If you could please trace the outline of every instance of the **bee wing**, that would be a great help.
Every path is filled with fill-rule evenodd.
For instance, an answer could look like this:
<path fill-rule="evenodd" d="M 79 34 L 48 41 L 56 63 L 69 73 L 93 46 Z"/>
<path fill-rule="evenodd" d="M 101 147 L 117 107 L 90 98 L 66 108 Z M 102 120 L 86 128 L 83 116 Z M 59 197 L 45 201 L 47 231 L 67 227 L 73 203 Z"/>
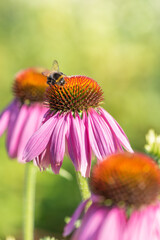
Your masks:
<path fill-rule="evenodd" d="M 48 70 L 43 72 L 42 73 L 43 76 L 48 76 L 50 73 L 50 71 Z"/>
<path fill-rule="evenodd" d="M 52 66 L 52 71 L 59 72 L 59 65 L 57 60 L 54 60 Z"/>

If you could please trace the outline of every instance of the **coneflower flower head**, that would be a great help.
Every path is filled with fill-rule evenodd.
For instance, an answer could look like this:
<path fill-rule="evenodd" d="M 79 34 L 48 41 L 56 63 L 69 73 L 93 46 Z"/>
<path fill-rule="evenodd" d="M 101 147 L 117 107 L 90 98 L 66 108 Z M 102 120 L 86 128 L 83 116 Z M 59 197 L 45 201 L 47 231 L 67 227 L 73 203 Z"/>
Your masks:
<path fill-rule="evenodd" d="M 99 85 L 98 86 L 97 82 L 92 79 L 85 76 L 73 76 L 69 77 L 64 77 L 65 83 L 62 87 L 56 84 L 52 85 L 47 89 L 46 94 L 46 104 L 52 111 L 57 112 L 71 112 L 74 114 L 78 113 L 81 117 L 81 115 L 85 110 L 86 112 L 91 108 L 97 108 L 103 100 L 103 92 Z"/>
<path fill-rule="evenodd" d="M 16 76 L 14 81 L 12 91 L 13 89 L 13 93 L 16 99 L 23 103 L 30 104 L 37 102 L 43 102 L 44 100 L 44 94 L 47 86 L 46 77 L 41 74 L 41 72 L 45 69 L 39 68 L 28 68 L 30 69 L 23 70 L 19 72 Z"/>
<path fill-rule="evenodd" d="M 116 205 L 121 204 L 127 207 L 131 207 L 138 208 L 142 206 L 150 204 L 156 200 L 157 196 L 160 192 L 160 171 L 158 167 L 152 159 L 147 156 L 143 154 L 138 154 L 122 153 L 110 156 L 107 160 L 98 165 L 93 169 L 90 182 L 91 190 L 94 194 L 101 196 L 105 199 L 104 200 L 112 205 Z"/>
<path fill-rule="evenodd" d="M 104 109 L 100 107 L 100 104 L 103 100 L 103 91 L 96 81 L 86 76 L 67 76 L 63 75 L 63 84 L 61 85 L 56 83 L 50 84 L 46 91 L 46 95 L 45 104 L 49 109 L 44 118 L 43 123 L 39 130 L 32 136 L 27 145 L 24 152 L 24 161 L 30 161 L 36 157 L 37 163 L 41 168 L 45 168 L 51 164 L 52 169 L 55 173 L 59 173 L 60 168 L 62 164 L 65 152 L 68 153 L 77 171 L 80 171 L 82 175 L 88 177 L 90 173 L 92 150 L 99 160 L 101 160 L 109 154 L 118 151 L 123 151 L 123 147 L 132 152 L 129 142 L 124 132 L 118 124 Z"/>
<path fill-rule="evenodd" d="M 40 68 L 30 68 L 25 70 L 20 71 L 16 76 L 14 80 L 13 87 L 12 87 L 14 98 L 7 108 L 1 113 L 0 118 L 0 135 L 2 135 L 5 130 L 7 130 L 6 145 L 8 154 L 10 158 L 15 158 L 17 157 L 20 162 L 22 159 L 22 153 L 27 142 L 31 136 L 39 126 L 42 120 L 43 116 L 47 109 L 43 105 L 44 97 L 44 93 L 47 86 L 46 79 L 41 73 L 42 69 Z"/>
<path fill-rule="evenodd" d="M 85 240 L 89 239 L 96 240 L 96 239 L 101 240 L 105 239 L 110 240 L 158 240 L 160 236 L 160 230 L 159 226 L 160 222 L 160 205 L 159 201 L 160 187 L 160 171 L 156 163 L 149 157 L 143 154 L 137 153 L 117 153 L 110 156 L 99 164 L 94 167 L 91 175 L 90 186 L 92 193 L 92 203 L 83 218 L 80 228 L 75 233 L 72 238 L 72 240 Z M 74 224 L 81 214 L 89 200 L 88 201 L 82 202 L 74 214 L 71 220 L 65 228 L 64 235 L 65 236 L 71 233 L 74 228 Z"/>

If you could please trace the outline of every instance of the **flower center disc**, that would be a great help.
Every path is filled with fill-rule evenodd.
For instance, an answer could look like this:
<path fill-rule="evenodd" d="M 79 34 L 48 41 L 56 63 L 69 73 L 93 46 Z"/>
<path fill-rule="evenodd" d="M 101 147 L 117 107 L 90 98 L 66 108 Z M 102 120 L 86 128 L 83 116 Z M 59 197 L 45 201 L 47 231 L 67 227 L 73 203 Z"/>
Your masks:
<path fill-rule="evenodd" d="M 28 101 L 29 103 L 34 102 L 43 102 L 44 100 L 44 96 L 45 90 L 48 85 L 47 84 L 47 78 L 41 74 L 44 70 L 45 69 L 37 68 L 29 68 L 31 69 L 27 69 L 20 72 L 16 75 L 15 81 L 13 85 L 13 92 L 16 98 L 17 98 L 23 103 Z"/>
<path fill-rule="evenodd" d="M 66 112 L 70 111 L 75 112 L 80 112 L 84 110 L 89 110 L 87 109 L 91 107 L 96 108 L 103 99 L 103 92 L 101 88 L 97 83 L 97 82 L 92 79 L 85 76 L 74 76 L 68 77 L 66 76 L 64 77 L 65 83 L 62 87 L 57 84 L 52 85 L 47 89 L 46 94 L 46 105 L 52 110 L 56 112 L 59 111 Z"/>
<path fill-rule="evenodd" d="M 98 195 L 103 196 L 106 200 L 110 200 L 111 203 L 115 205 L 120 204 L 137 207 L 137 208 L 144 204 L 149 204 L 156 200 L 160 190 L 160 171 L 155 163 L 152 159 L 145 155 L 136 153 L 119 153 L 110 156 L 105 160 L 98 165 L 94 167 L 92 174 L 90 183 L 92 192 Z"/>

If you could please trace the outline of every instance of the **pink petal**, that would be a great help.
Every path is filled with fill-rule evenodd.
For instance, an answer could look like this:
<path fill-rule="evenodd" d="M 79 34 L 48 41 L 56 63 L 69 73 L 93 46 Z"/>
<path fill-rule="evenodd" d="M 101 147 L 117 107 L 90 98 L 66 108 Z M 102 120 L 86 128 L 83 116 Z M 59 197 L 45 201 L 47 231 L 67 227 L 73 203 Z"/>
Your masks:
<path fill-rule="evenodd" d="M 51 166 L 54 173 L 58 174 L 63 161 L 63 159 L 65 151 L 65 139 L 68 128 L 68 123 L 66 119 L 66 116 L 60 116 L 57 123 L 55 128 L 54 128 L 51 140 L 51 145 L 50 149 L 51 155 Z"/>
<path fill-rule="evenodd" d="M 160 204 L 158 204 L 155 211 L 155 215 L 154 220 L 152 224 L 152 239 L 157 240 L 159 240 L 160 238 Z"/>
<path fill-rule="evenodd" d="M 160 217 L 160 206 L 149 206 L 144 209 L 135 211 L 131 216 L 128 222 L 127 226 L 123 240 L 159 240 L 160 238 L 160 221 L 159 223 Z"/>
<path fill-rule="evenodd" d="M 89 140 L 89 134 L 87 130 L 88 124 L 88 119 L 87 114 L 85 111 L 83 114 L 83 121 L 85 126 L 84 141 L 84 145 L 85 149 L 86 157 L 88 164 L 85 177 L 89 177 L 90 175 L 91 164 L 92 156 L 92 152 Z"/>
<path fill-rule="evenodd" d="M 7 105 L 7 109 L 6 107 L 5 110 L 1 113 L 0 118 L 0 136 L 3 134 L 6 129 L 7 129 L 10 117 L 10 115 L 13 108 L 14 111 L 14 106 L 16 105 L 16 101 L 15 100 L 11 102 L 11 105 L 10 103 L 8 107 Z"/>
<path fill-rule="evenodd" d="M 133 152 L 133 151 L 131 147 L 128 139 L 123 130 L 113 117 L 106 111 L 102 108 L 100 108 L 99 111 L 100 111 L 101 115 L 106 122 L 112 130 L 114 134 L 115 134 L 119 141 L 125 149 L 129 151 L 129 152 Z"/>
<path fill-rule="evenodd" d="M 17 105 L 12 112 L 10 116 L 9 127 L 8 125 L 7 143 L 7 150 L 10 157 L 13 158 L 17 157 L 17 154 L 20 137 L 23 131 L 24 126 L 27 119 L 28 111 L 28 107 L 25 105 L 21 105 L 23 106 L 19 108 Z"/>
<path fill-rule="evenodd" d="M 58 121 L 58 114 L 56 114 L 49 119 L 35 132 L 29 140 L 24 150 L 23 155 L 23 160 L 28 162 L 32 160 L 43 152 L 47 145 L 49 141 L 52 134 L 53 130 L 56 125 Z"/>
<path fill-rule="evenodd" d="M 40 121 L 41 120 L 42 120 L 43 115 L 41 115 L 42 112 L 40 107 L 37 105 L 30 105 L 28 109 L 28 114 L 27 118 L 26 123 L 23 130 L 19 143 L 18 150 L 18 159 L 21 163 L 22 161 L 22 157 L 23 151 L 29 139 L 37 129 L 39 125 Z"/>
<path fill-rule="evenodd" d="M 108 212 L 108 209 L 105 207 L 101 207 L 95 204 L 92 204 L 90 208 L 88 210 L 83 219 L 80 227 L 75 233 L 73 236 L 72 240 L 103 240 L 104 238 L 102 239 L 98 238 L 100 228 L 102 224 L 105 219 Z"/>
<path fill-rule="evenodd" d="M 122 240 L 124 231 L 126 224 L 126 218 L 124 210 L 116 208 L 114 208 L 110 210 L 106 216 L 99 231 L 98 237 L 97 239 L 101 240 L 105 239 L 112 240 Z"/>
<path fill-rule="evenodd" d="M 49 119 L 49 116 L 47 120 L 45 117 L 46 113 L 48 112 L 48 108 L 42 105 L 44 104 L 40 103 L 42 104 L 39 103 L 38 103 L 34 104 L 35 109 L 36 108 L 39 108 L 39 121 L 37 127 L 37 129 L 45 122 Z M 51 115 L 50 116 L 51 118 Z"/>
<path fill-rule="evenodd" d="M 39 166 L 38 167 L 40 168 L 41 171 L 41 168 L 44 170 L 49 167 L 49 166 L 51 162 L 50 146 L 49 142 L 47 146 L 42 153 L 34 159 L 35 164 Z"/>
<path fill-rule="evenodd" d="M 44 114 L 42 122 L 42 124 L 45 123 L 49 118 L 50 120 L 50 116 L 51 117 L 54 115 L 50 109 L 48 110 L 44 113 Z"/>
<path fill-rule="evenodd" d="M 76 169 L 76 170 L 81 172 L 82 176 L 86 176 L 87 173 L 88 175 L 88 161 L 87 159 L 89 155 L 89 152 L 85 151 L 87 150 L 85 145 L 85 141 L 86 143 L 87 139 L 85 139 L 85 127 L 83 122 L 80 118 L 78 114 L 74 118 L 70 112 L 68 115 L 69 129 L 67 137 L 68 148 L 68 152 L 71 159 Z"/>
<path fill-rule="evenodd" d="M 84 201 L 80 203 L 80 204 L 72 216 L 72 217 L 69 223 L 65 226 L 63 235 L 64 237 L 68 235 L 73 231 L 75 227 L 75 223 L 78 219 L 80 216 L 86 205 L 90 199 L 88 199 Z"/>
<path fill-rule="evenodd" d="M 117 152 L 121 152 L 124 151 L 119 141 L 115 136 L 114 138 L 114 142 L 115 148 L 117 151 Z"/>
<path fill-rule="evenodd" d="M 48 110 L 47 108 L 42 105 L 44 104 L 37 103 L 35 104 L 33 104 L 34 109 L 36 109 L 36 111 L 40 112 L 38 114 L 39 116 L 37 125 L 36 129 L 40 129 L 39 128 L 42 124 L 44 117 L 44 116 Z"/>
<path fill-rule="evenodd" d="M 102 160 L 103 159 L 109 154 L 115 152 L 115 147 L 113 137 L 111 132 L 109 128 L 101 116 L 94 110 L 93 110 L 88 113 L 88 126 L 89 138 L 91 146 L 94 152 L 98 159 Z"/>

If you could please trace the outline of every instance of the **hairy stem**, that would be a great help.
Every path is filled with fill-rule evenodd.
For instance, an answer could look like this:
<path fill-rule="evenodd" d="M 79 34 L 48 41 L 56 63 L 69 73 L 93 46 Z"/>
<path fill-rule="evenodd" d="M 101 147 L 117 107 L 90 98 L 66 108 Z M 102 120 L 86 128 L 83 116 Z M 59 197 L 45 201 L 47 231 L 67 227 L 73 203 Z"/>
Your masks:
<path fill-rule="evenodd" d="M 80 172 L 76 172 L 77 181 L 79 186 L 80 191 L 82 199 L 83 200 L 85 200 L 89 198 L 90 197 L 90 193 L 88 185 L 87 178 L 82 177 Z"/>

